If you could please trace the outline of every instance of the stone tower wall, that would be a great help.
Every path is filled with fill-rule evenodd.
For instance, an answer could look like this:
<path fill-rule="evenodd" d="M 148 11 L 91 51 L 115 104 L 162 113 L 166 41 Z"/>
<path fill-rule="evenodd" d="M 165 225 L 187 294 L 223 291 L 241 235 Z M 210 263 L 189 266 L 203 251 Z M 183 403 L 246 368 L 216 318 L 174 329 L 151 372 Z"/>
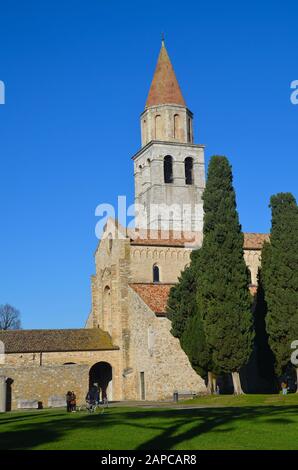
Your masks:
<path fill-rule="evenodd" d="M 187 143 L 193 143 L 193 134 L 192 123 L 193 115 L 186 107 L 175 105 L 167 105 L 163 105 L 150 107 L 145 109 L 141 116 L 141 128 L 142 146 L 145 146 L 149 142 L 154 140 Z"/>

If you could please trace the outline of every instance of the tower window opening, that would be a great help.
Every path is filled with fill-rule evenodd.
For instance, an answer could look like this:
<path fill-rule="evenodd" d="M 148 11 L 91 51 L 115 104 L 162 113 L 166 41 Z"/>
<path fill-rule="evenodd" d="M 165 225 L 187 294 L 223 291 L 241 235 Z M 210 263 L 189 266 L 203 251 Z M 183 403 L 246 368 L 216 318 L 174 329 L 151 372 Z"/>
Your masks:
<path fill-rule="evenodd" d="M 111 253 L 113 245 L 113 237 L 111 233 L 108 236 L 108 252 Z"/>
<path fill-rule="evenodd" d="M 179 138 L 180 124 L 180 118 L 178 114 L 175 114 L 174 117 L 174 139 L 178 139 Z"/>
<path fill-rule="evenodd" d="M 185 166 L 185 183 L 188 185 L 192 185 L 193 183 L 193 160 L 191 157 L 187 157 L 185 160 L 184 164 Z"/>
<path fill-rule="evenodd" d="M 188 142 L 191 142 L 192 140 L 191 123 L 191 119 L 189 117 L 187 120 L 187 138 Z"/>
<path fill-rule="evenodd" d="M 147 126 L 146 119 L 144 119 L 143 122 L 143 138 L 146 143 L 147 141 Z"/>
<path fill-rule="evenodd" d="M 173 183 L 173 160 L 171 156 L 170 155 L 166 155 L 164 159 L 164 182 L 167 183 Z"/>
<path fill-rule="evenodd" d="M 145 374 L 144 372 L 140 372 L 140 385 L 141 391 L 140 389 L 141 395 L 141 400 L 145 400 L 146 396 L 145 381 Z"/>
<path fill-rule="evenodd" d="M 160 281 L 160 276 L 159 267 L 156 265 L 154 265 L 153 268 L 153 282 L 155 283 L 159 283 Z"/>
<path fill-rule="evenodd" d="M 160 140 L 162 139 L 161 124 L 161 117 L 160 115 L 156 115 L 155 118 L 155 138 L 156 140 Z"/>

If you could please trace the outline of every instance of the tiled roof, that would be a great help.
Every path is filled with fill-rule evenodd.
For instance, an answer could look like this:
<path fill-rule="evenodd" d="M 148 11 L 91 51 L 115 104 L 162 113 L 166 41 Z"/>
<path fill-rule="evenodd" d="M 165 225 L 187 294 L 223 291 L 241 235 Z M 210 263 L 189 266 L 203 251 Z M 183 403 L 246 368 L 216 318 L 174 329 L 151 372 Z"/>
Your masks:
<path fill-rule="evenodd" d="M 202 239 L 202 233 L 189 232 L 181 236 L 181 232 L 171 231 L 159 231 L 153 230 L 145 232 L 144 230 L 139 232 L 135 231 L 129 231 L 128 236 L 130 236 L 132 245 L 157 246 L 170 246 L 185 247 L 200 246 Z M 259 233 L 244 233 L 244 243 L 243 248 L 247 250 L 261 249 L 265 241 L 269 241 L 269 234 Z"/>
<path fill-rule="evenodd" d="M 244 249 L 262 249 L 262 247 L 265 241 L 269 241 L 270 237 L 270 235 L 265 233 L 244 233 Z"/>
<path fill-rule="evenodd" d="M 42 330 L 12 330 L 0 331 L 0 341 L 3 341 L 5 345 L 5 353 L 48 352 L 71 351 L 111 350 L 118 349 L 112 342 L 110 335 L 106 332 L 98 328 L 92 329 L 72 329 Z"/>
<path fill-rule="evenodd" d="M 190 247 L 195 246 L 201 245 L 202 237 L 202 232 L 187 232 L 183 233 L 176 231 L 147 230 L 143 230 L 137 231 L 131 230 L 127 232 L 129 237 L 130 237 L 132 245 L 157 246 L 171 246 L 184 247 L 189 245 Z"/>
<path fill-rule="evenodd" d="M 164 44 L 162 44 L 155 71 L 148 96 L 147 98 L 146 107 L 154 106 L 164 104 L 173 104 L 180 105 L 185 107 L 186 105 L 183 97 L 171 62 Z"/>
<path fill-rule="evenodd" d="M 166 315 L 166 310 L 170 289 L 176 284 L 164 284 L 142 283 L 131 283 L 130 286 L 141 298 L 148 307 L 158 316 L 162 316 Z M 249 285 L 249 290 L 252 296 L 256 295 L 257 290 L 257 286 L 253 285 Z"/>
<path fill-rule="evenodd" d="M 175 284 L 171 284 L 135 283 L 131 283 L 130 286 L 141 298 L 149 307 L 152 311 L 158 315 L 164 315 L 166 312 L 167 301 L 171 287 Z"/>

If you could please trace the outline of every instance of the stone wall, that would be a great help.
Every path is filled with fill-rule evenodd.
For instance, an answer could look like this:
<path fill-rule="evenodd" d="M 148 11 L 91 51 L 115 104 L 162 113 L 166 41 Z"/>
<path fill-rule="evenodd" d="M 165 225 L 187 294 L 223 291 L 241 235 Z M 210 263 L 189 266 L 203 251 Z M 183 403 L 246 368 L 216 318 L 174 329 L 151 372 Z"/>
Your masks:
<path fill-rule="evenodd" d="M 122 379 L 122 375 L 120 367 L 120 352 L 116 350 L 114 351 L 85 351 L 65 352 L 37 353 L 5 354 L 5 363 L 0 369 L 0 375 L 5 375 L 13 380 L 12 388 L 13 398 L 13 408 L 15 408 L 18 399 L 35 399 L 43 402 L 43 406 L 47 406 L 48 398 L 53 395 L 63 395 L 70 389 L 75 391 L 79 401 L 84 401 L 89 385 L 89 372 L 91 367 L 98 362 L 108 362 L 112 367 L 112 383 L 109 384 L 108 395 L 110 400 L 123 400 Z"/>
<path fill-rule="evenodd" d="M 42 407 L 47 407 L 50 396 L 65 396 L 68 390 L 74 391 L 77 397 L 77 403 L 83 403 L 88 389 L 89 379 L 89 368 L 87 365 L 47 366 L 32 366 L 17 367 L 9 366 L 1 367 L 0 374 L 6 376 L 8 385 L 7 393 L 8 409 L 17 409 L 19 400 L 35 400 L 41 403 Z"/>
<path fill-rule="evenodd" d="M 136 154 L 134 158 L 135 192 L 135 203 L 140 205 L 148 212 L 146 217 L 140 215 L 136 219 L 136 226 L 156 228 L 159 224 L 164 230 L 171 228 L 176 231 L 182 228 L 181 222 L 188 223 L 188 227 L 183 228 L 187 231 L 202 231 L 203 223 L 203 209 L 202 196 L 205 185 L 204 152 L 204 147 L 200 145 L 153 141 Z M 164 156 L 172 156 L 173 183 L 164 183 Z M 185 160 L 188 156 L 193 159 L 193 184 L 185 184 Z M 161 212 L 156 214 L 157 204 Z"/>
<path fill-rule="evenodd" d="M 153 265 L 157 264 L 159 268 L 161 282 L 170 283 L 176 283 L 181 272 L 190 261 L 190 257 L 191 249 L 187 248 L 167 247 L 139 246 L 131 246 L 131 274 L 132 282 L 153 282 Z"/>
<path fill-rule="evenodd" d="M 142 146 L 145 146 L 149 142 L 153 140 L 158 140 L 174 142 L 189 143 L 193 143 L 192 121 L 193 117 L 192 113 L 185 107 L 177 105 L 173 105 L 165 104 L 167 105 L 153 106 L 145 109 L 141 116 L 141 134 Z"/>
<path fill-rule="evenodd" d="M 160 271 L 160 281 L 166 283 L 176 283 L 182 270 L 183 271 L 190 261 L 191 248 L 181 247 L 136 246 L 132 245 L 131 247 L 130 264 L 131 276 L 132 282 L 153 282 L 153 265 L 158 264 Z M 257 285 L 257 278 L 258 270 L 261 264 L 261 250 L 252 250 L 244 249 L 244 259 L 251 272 L 251 276 L 252 284 Z"/>
<path fill-rule="evenodd" d="M 251 273 L 251 280 L 252 284 L 256 285 L 258 284 L 257 280 L 258 270 L 261 264 L 261 250 L 254 250 L 250 249 L 250 250 L 246 249 L 245 251 L 244 249 L 244 257 L 246 264 L 248 267 Z"/>
<path fill-rule="evenodd" d="M 182 391 L 206 392 L 206 388 L 204 382 L 193 370 L 186 355 L 182 350 L 180 346 L 179 340 L 173 337 L 170 332 L 170 321 L 166 318 L 157 317 L 132 289 L 129 289 L 130 321 L 129 320 L 130 340 L 130 370 L 124 380 L 124 390 L 125 396 L 131 399 L 141 399 L 141 372 L 144 372 L 145 388 L 145 398 L 148 400 L 156 400 L 172 398 L 173 393 L 176 389 Z"/>

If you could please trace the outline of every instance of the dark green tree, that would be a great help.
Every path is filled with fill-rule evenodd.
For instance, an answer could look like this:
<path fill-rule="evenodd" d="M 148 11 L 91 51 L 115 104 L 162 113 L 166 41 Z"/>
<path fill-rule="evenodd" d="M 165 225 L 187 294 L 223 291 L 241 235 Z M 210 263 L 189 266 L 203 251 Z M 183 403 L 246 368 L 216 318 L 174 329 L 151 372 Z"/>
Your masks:
<path fill-rule="evenodd" d="M 171 333 L 176 337 L 180 339 L 185 329 L 188 318 L 194 315 L 197 310 L 196 299 L 197 277 L 195 272 L 196 270 L 196 266 L 199 255 L 199 250 L 194 250 L 191 254 L 191 261 L 189 266 L 188 266 L 182 271 L 177 284 L 171 288 L 168 303 L 167 310 L 168 316 L 172 323 Z"/>
<path fill-rule="evenodd" d="M 291 345 L 293 341 L 298 340 L 298 208 L 294 196 L 290 193 L 280 193 L 271 197 L 270 202 L 272 213 L 272 222 L 270 242 L 264 244 L 262 252 L 262 276 L 267 307 L 266 325 L 269 338 L 269 343 L 274 354 L 276 374 L 281 375 L 291 363 Z M 297 376 L 298 380 L 298 369 L 296 364 Z"/>
<path fill-rule="evenodd" d="M 185 268 L 180 277 L 177 284 L 171 288 L 168 303 L 168 316 L 172 323 L 172 327 L 171 331 L 174 337 L 179 338 L 181 346 L 187 355 L 194 370 L 202 377 L 206 380 L 211 370 L 211 364 L 210 362 L 211 356 L 207 346 L 201 317 L 197 307 L 197 267 L 199 263 L 200 250 L 194 250 L 191 254 L 191 261 L 189 266 Z M 212 388 L 210 382 L 208 387 Z"/>
<path fill-rule="evenodd" d="M 254 317 L 255 341 L 255 345 L 256 363 L 260 376 L 265 382 L 266 389 L 271 393 L 276 390 L 277 383 L 274 368 L 274 356 L 269 344 L 269 338 L 266 327 L 267 305 L 265 300 L 265 296 L 261 270 L 259 268 L 258 275 L 258 286 L 255 300 Z"/>
<path fill-rule="evenodd" d="M 200 313 L 197 311 L 194 315 L 188 318 L 185 325 L 185 329 L 180 339 L 181 346 L 187 355 L 194 370 L 203 378 L 208 382 L 208 386 L 210 393 L 212 390 L 212 381 L 210 381 L 210 375 L 208 376 L 212 370 L 211 359 L 211 355 L 207 345 L 204 330 L 204 328 Z"/>
<path fill-rule="evenodd" d="M 232 171 L 227 158 L 222 156 L 213 156 L 209 163 L 207 184 L 203 195 L 204 207 L 204 235 L 197 272 L 198 276 L 197 293 L 198 308 L 202 316 L 207 345 L 212 355 L 212 365 L 223 373 L 232 373 L 235 394 L 242 393 L 239 373 L 240 369 L 248 363 L 253 347 L 253 318 L 251 308 L 251 298 L 248 287 L 250 280 L 250 276 L 243 257 L 243 235 L 237 214 L 235 193 L 232 182 Z"/>

